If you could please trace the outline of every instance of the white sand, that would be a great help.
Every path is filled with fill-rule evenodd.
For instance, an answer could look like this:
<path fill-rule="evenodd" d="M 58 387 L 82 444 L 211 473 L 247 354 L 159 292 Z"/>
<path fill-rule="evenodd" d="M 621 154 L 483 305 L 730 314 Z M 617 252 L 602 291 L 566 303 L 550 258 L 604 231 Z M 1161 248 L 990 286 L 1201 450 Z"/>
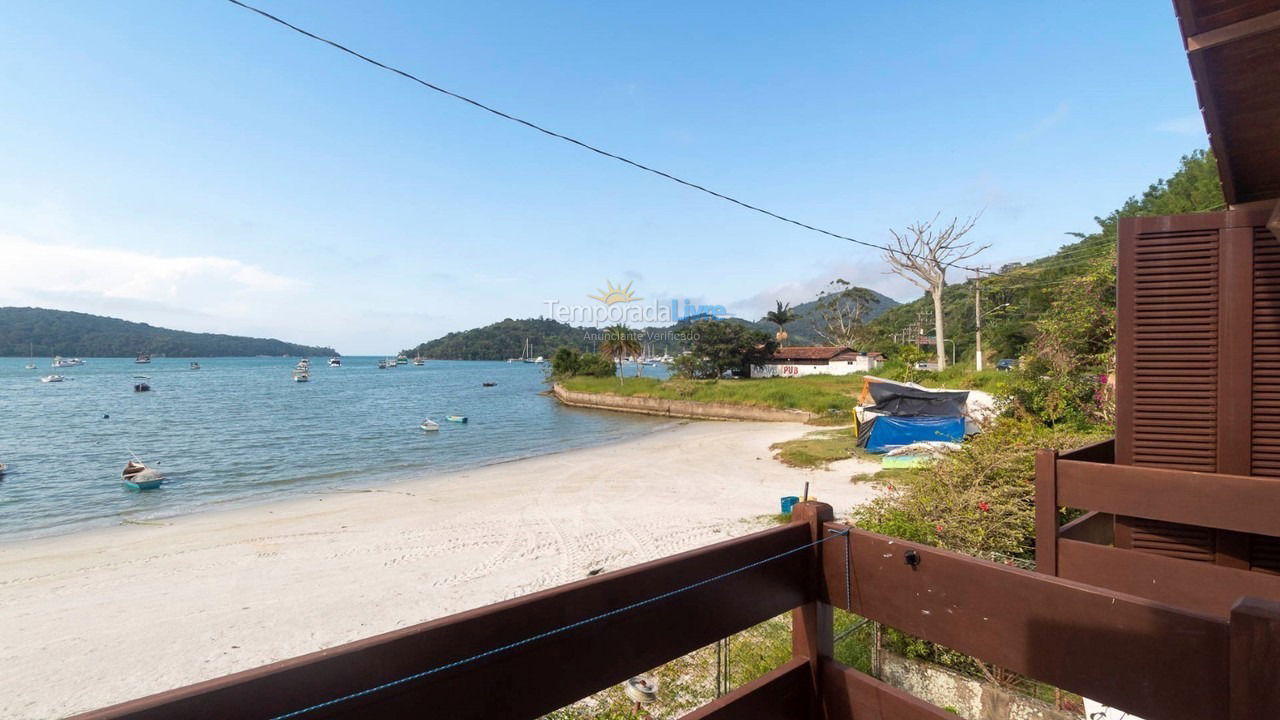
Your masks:
<path fill-rule="evenodd" d="M 178 518 L 163 526 L 125 526 L 0 545 L 0 718 L 47 718 L 87 710 L 298 655 L 585 577 L 592 568 L 611 570 L 740 535 L 761 527 L 758 517 L 777 512 L 779 496 L 800 494 L 808 478 L 812 494 L 843 512 L 875 493 L 871 485 L 850 483 L 853 474 L 876 468 L 851 459 L 822 472 L 787 468 L 770 456 L 769 444 L 814 430 L 799 424 L 707 422 L 683 425 L 625 442 L 411 481 L 368 492 L 338 493 Z"/>

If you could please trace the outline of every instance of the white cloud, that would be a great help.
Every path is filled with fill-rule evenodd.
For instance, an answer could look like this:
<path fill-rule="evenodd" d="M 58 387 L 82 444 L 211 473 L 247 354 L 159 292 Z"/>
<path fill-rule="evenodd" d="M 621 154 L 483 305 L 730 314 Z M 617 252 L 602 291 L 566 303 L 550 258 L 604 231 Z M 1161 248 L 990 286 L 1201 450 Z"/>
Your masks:
<path fill-rule="evenodd" d="M 1206 130 L 1201 116 L 1199 112 L 1180 117 L 1167 119 L 1154 126 L 1157 131 L 1182 135 L 1204 135 Z"/>
<path fill-rule="evenodd" d="M 920 290 L 901 277 L 885 271 L 885 265 L 877 260 L 864 263 L 844 263 L 825 266 L 821 271 L 807 279 L 778 284 L 752 296 L 732 303 L 728 308 L 738 316 L 752 320 L 759 319 L 766 311 L 774 309 L 777 300 L 795 305 L 814 300 L 820 292 L 826 289 L 831 281 L 838 278 L 844 279 L 854 285 L 869 288 L 901 302 L 913 300 L 920 295 Z"/>
<path fill-rule="evenodd" d="M 259 322 L 272 304 L 289 300 L 304 283 L 234 259 L 214 256 L 166 257 L 125 250 L 81 247 L 76 245 L 40 243 L 17 237 L 0 235 L 0 304 L 33 305 L 93 313 L 119 315 L 156 324 L 186 321 L 187 329 L 234 331 L 248 318 Z M 190 327 L 192 316 L 205 319 L 198 328 Z"/>

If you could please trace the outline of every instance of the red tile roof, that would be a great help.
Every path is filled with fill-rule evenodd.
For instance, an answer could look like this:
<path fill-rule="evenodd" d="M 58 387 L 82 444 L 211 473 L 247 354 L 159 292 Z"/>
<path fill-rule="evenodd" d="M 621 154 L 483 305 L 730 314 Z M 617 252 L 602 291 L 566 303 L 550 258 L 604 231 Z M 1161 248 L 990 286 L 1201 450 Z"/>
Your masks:
<path fill-rule="evenodd" d="M 844 347 L 820 347 L 790 346 L 778 348 L 772 356 L 772 360 L 829 360 L 846 353 L 857 355 L 857 352 Z"/>

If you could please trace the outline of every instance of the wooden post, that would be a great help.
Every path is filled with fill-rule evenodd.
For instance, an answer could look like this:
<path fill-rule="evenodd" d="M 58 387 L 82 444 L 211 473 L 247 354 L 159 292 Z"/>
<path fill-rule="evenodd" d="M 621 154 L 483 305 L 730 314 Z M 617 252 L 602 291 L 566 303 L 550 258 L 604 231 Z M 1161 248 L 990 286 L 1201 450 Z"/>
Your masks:
<path fill-rule="evenodd" d="M 1035 549 L 1036 571 L 1043 573 L 1058 576 L 1057 560 L 1058 528 L 1057 515 L 1057 467 L 1058 453 L 1054 450 L 1041 450 L 1037 452 L 1035 463 L 1035 520 L 1036 536 Z"/>
<path fill-rule="evenodd" d="M 1231 610 L 1230 621 L 1230 720 L 1257 720 L 1263 718 L 1280 718 L 1280 603 L 1251 597 L 1239 599 Z"/>
<path fill-rule="evenodd" d="M 814 600 L 793 610 L 793 657 L 809 659 L 811 687 L 810 717 L 814 720 L 825 718 L 820 682 L 822 658 L 832 658 L 834 649 L 833 609 L 831 605 Z M 817 502 L 800 502 L 793 507 L 792 521 L 809 525 L 811 540 L 822 540 L 825 534 L 824 523 L 834 520 L 834 512 L 830 505 Z M 819 597 L 819 585 L 823 578 L 821 559 L 825 546 L 838 544 L 841 540 L 837 539 L 813 547 L 810 583 L 810 597 Z"/>

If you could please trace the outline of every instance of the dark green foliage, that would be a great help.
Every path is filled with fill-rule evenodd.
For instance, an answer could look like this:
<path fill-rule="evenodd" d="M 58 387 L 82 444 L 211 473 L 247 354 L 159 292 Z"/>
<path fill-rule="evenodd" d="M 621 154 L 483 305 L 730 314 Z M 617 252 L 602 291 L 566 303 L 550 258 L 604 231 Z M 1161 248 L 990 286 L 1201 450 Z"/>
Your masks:
<path fill-rule="evenodd" d="M 531 341 L 533 356 L 550 354 L 554 348 L 567 347 L 583 352 L 592 351 L 596 348 L 586 329 L 578 328 L 550 319 L 508 319 L 480 328 L 448 334 L 404 351 L 408 356 L 417 354 L 432 359 L 467 360 L 501 360 L 521 356 L 526 338 Z"/>
<path fill-rule="evenodd" d="M 615 374 L 615 364 L 611 360 L 596 353 L 582 353 L 575 349 L 561 346 L 551 358 L 551 376 L 553 380 L 562 380 L 567 378 L 580 376 L 597 377 L 610 377 Z"/>
<path fill-rule="evenodd" d="M 65 356 L 96 357 L 129 357 L 145 352 L 158 356 L 179 357 L 288 356 L 327 356 L 337 354 L 333 348 L 299 345 L 278 340 L 172 330 L 134 322 L 82 313 L 36 308 L 0 307 L 0 356 L 28 356 L 29 350 L 38 357 Z"/>
<path fill-rule="evenodd" d="M 693 377 L 703 377 L 718 378 L 730 372 L 743 376 L 749 375 L 750 365 L 763 363 L 777 348 L 777 341 L 763 332 L 736 323 L 714 320 L 700 320 L 691 326 L 691 356 L 696 359 L 675 364 L 675 372 L 683 373 L 688 365 Z"/>

